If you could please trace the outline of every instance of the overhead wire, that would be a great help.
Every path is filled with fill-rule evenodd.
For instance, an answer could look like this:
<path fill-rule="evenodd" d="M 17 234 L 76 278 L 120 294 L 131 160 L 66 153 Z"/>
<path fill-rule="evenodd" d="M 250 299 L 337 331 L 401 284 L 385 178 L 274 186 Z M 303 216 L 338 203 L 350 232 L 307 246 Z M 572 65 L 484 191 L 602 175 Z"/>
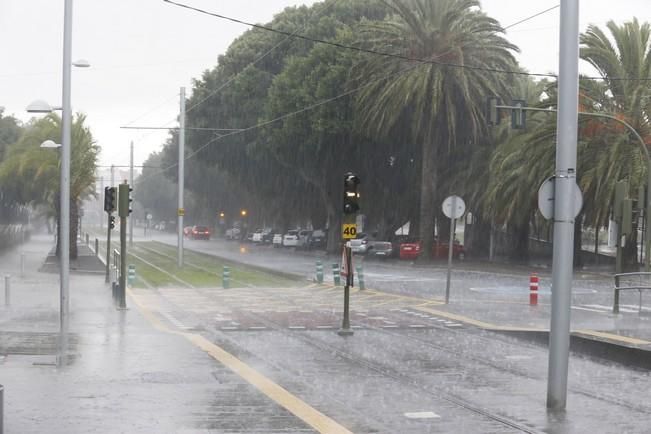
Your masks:
<path fill-rule="evenodd" d="M 444 62 L 428 59 L 416 58 L 395 53 L 390 53 L 367 48 L 352 46 L 336 42 L 311 37 L 295 33 L 292 37 L 316 43 L 333 46 L 342 49 L 360 52 L 380 56 L 396 58 L 412 62 L 419 62 L 437 65 L 444 67 L 468 69 L 494 73 L 508 74 L 539 77 L 554 78 L 558 78 L 558 74 L 548 73 L 540 73 L 514 70 L 510 70 Z M 212 12 L 186 4 L 177 2 L 172 0 L 162 0 L 164 2 L 183 8 L 214 17 L 267 31 L 287 35 L 291 34 L 285 31 L 262 25 L 248 22 L 235 18 Z M 592 76 L 585 76 L 580 79 L 588 80 L 641 81 L 651 81 L 651 78 L 643 77 L 614 77 Z M 536 15 L 536 16 L 554 9 L 560 6 L 556 6 L 541 12 Z"/>
<path fill-rule="evenodd" d="M 271 120 L 261 122 L 247 128 L 221 135 L 211 139 L 189 154 L 183 160 L 187 160 L 193 157 L 206 148 L 214 143 L 226 138 L 254 130 L 265 126 L 313 109 L 357 92 L 364 88 L 383 80 L 385 80 L 395 75 L 400 75 L 430 62 L 420 62 L 396 72 L 391 73 L 366 83 L 358 87 L 338 95 L 312 104 L 290 113 L 283 115 Z M 536 14 L 504 27 L 504 30 L 525 22 L 537 17 L 544 13 L 548 12 L 559 7 L 560 5 L 550 8 Z M 151 174 L 149 176 L 165 172 L 177 166 L 178 162 Z M 445 56 L 448 52 L 437 55 L 437 57 Z"/>

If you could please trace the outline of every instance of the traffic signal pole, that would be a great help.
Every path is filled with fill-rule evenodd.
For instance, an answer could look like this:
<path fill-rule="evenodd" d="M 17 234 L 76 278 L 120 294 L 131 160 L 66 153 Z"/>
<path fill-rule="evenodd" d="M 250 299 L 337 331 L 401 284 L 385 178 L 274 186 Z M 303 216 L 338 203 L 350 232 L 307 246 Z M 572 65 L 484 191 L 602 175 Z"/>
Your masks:
<path fill-rule="evenodd" d="M 579 48 L 579 0 L 561 0 L 560 21 L 560 50 L 558 86 L 559 92 L 557 127 L 553 251 L 553 273 L 548 375 L 547 408 L 554 411 L 564 411 L 566 407 L 570 336 L 571 290 L 573 271 L 574 235 L 574 190 L 576 182 L 577 141 L 578 133 L 578 70 Z"/>
<path fill-rule="evenodd" d="M 183 251 L 183 241 L 184 203 L 184 164 L 185 160 L 184 156 L 185 138 L 185 87 L 181 87 L 180 92 L 180 105 L 179 128 L 179 136 L 178 173 L 178 208 L 177 212 L 178 216 L 177 229 L 177 263 L 178 267 L 183 267 L 184 262 Z"/>
<path fill-rule="evenodd" d="M 107 239 L 106 258 L 105 281 L 105 283 L 109 283 L 110 279 L 110 260 L 111 254 L 110 256 L 111 242 L 111 213 L 107 213 Z"/>

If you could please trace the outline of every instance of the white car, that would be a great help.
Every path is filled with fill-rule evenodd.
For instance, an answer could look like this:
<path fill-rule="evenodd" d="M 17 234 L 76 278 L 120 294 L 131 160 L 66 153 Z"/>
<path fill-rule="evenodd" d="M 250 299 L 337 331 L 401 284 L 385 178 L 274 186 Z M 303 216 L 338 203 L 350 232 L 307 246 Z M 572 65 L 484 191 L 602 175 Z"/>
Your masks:
<path fill-rule="evenodd" d="M 290 230 L 284 235 L 283 240 L 283 246 L 288 247 L 295 247 L 299 244 L 298 231 L 296 230 Z"/>
<path fill-rule="evenodd" d="M 225 238 L 229 240 L 233 240 L 241 238 L 240 237 L 240 229 L 238 228 L 231 228 L 225 231 Z"/>
<path fill-rule="evenodd" d="M 353 239 L 348 242 L 350 247 L 351 247 L 351 252 L 354 254 L 366 254 L 368 250 L 369 245 L 367 239 Z"/>
<path fill-rule="evenodd" d="M 252 241 L 256 243 L 261 243 L 263 240 L 263 230 L 261 229 L 257 229 L 259 230 L 256 230 L 252 237 Z"/>
<path fill-rule="evenodd" d="M 277 248 L 282 247 L 283 243 L 283 235 L 280 233 L 276 233 L 274 236 L 272 241 L 273 247 Z"/>

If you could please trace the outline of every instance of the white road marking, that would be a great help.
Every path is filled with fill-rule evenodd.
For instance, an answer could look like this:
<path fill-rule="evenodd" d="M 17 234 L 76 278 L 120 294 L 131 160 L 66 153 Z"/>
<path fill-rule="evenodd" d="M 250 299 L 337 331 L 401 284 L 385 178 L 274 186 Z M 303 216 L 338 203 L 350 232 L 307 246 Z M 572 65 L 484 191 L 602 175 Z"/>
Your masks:
<path fill-rule="evenodd" d="M 396 325 L 383 325 L 382 328 L 398 328 L 398 326 Z"/>
<path fill-rule="evenodd" d="M 326 326 L 320 325 L 322 326 L 316 326 L 317 329 L 332 329 L 335 327 L 327 325 Z"/>
<path fill-rule="evenodd" d="M 294 330 L 304 330 L 307 328 L 304 326 L 290 326 L 287 328 Z"/>
<path fill-rule="evenodd" d="M 522 355 L 508 355 L 510 356 L 505 356 L 505 359 L 512 360 L 529 360 L 533 358 L 532 356 Z"/>
<path fill-rule="evenodd" d="M 431 412 L 412 412 L 404 413 L 405 417 L 412 419 L 427 419 L 440 418 L 441 416 L 435 413 L 430 411 Z"/>
<path fill-rule="evenodd" d="M 450 324 L 444 324 L 448 327 L 463 327 L 463 325 L 458 323 L 454 323 Z"/>
<path fill-rule="evenodd" d="M 612 312 L 612 306 L 608 306 L 595 304 L 586 304 L 588 305 L 584 305 L 584 306 L 592 308 L 599 309 L 610 312 Z M 632 313 L 636 313 L 639 311 L 636 309 L 631 309 L 623 308 L 620 304 L 620 312 Z"/>
<path fill-rule="evenodd" d="M 238 327 L 221 327 L 221 330 L 238 330 Z"/>
<path fill-rule="evenodd" d="M 410 325 L 407 327 L 414 328 L 422 328 L 426 327 L 425 325 L 415 324 L 411 325 Z"/>

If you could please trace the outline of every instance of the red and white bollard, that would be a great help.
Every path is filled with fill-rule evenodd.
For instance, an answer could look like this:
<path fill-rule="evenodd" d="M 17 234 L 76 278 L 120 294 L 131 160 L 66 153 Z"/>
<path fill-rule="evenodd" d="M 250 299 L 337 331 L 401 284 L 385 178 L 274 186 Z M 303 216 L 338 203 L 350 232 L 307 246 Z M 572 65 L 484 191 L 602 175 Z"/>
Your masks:
<path fill-rule="evenodd" d="M 537 305 L 538 303 L 538 294 L 539 282 L 539 278 L 536 273 L 532 273 L 530 276 L 530 300 L 529 298 L 530 305 Z"/>

